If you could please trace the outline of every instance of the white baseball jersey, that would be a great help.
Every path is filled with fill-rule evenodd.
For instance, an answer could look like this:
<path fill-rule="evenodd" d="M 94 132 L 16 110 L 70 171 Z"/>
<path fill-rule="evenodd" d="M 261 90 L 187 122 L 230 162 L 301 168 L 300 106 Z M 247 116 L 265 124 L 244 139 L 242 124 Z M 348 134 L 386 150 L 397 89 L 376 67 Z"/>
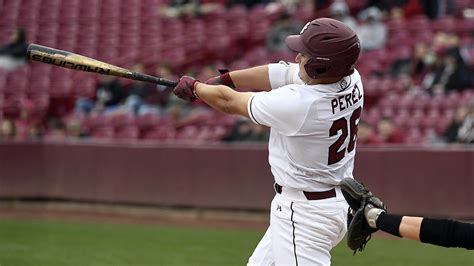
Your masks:
<path fill-rule="evenodd" d="M 358 71 L 338 82 L 331 84 L 305 85 L 299 77 L 299 65 L 282 62 L 277 64 L 269 64 L 269 74 L 272 90 L 268 92 L 260 92 L 253 95 L 249 100 L 248 109 L 250 117 L 253 122 L 271 127 L 269 143 L 269 161 L 272 173 L 276 182 L 284 187 L 289 187 L 306 191 L 322 191 L 327 190 L 337 185 L 342 178 L 352 177 L 354 161 L 357 127 L 363 104 L 363 88 Z"/>
<path fill-rule="evenodd" d="M 299 77 L 299 65 L 282 63 L 269 65 L 269 74 L 272 90 L 268 92 L 260 92 L 253 95 L 248 102 L 249 115 L 254 122 L 271 127 L 269 146 L 269 161 L 275 181 L 283 187 L 275 196 L 272 202 L 270 216 L 270 226 L 249 259 L 248 265 L 330 265 L 330 250 L 340 242 L 346 231 L 348 206 L 337 184 L 343 178 L 352 176 L 357 128 L 363 103 L 363 89 L 358 71 L 334 84 L 305 85 Z M 335 187 L 336 196 L 319 200 L 309 200 L 303 192 L 325 191 Z"/>

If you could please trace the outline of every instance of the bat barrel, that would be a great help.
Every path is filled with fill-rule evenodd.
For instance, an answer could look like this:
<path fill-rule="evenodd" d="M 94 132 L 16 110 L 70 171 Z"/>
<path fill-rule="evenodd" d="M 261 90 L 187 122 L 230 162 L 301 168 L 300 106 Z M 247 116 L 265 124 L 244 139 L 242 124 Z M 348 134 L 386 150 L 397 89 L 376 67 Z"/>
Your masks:
<path fill-rule="evenodd" d="M 53 65 L 60 67 L 106 75 L 122 77 L 172 87 L 176 86 L 178 82 L 148 75 L 142 73 L 136 72 L 94 59 L 88 57 L 57 49 L 35 44 L 29 44 L 26 55 L 27 59 Z"/>

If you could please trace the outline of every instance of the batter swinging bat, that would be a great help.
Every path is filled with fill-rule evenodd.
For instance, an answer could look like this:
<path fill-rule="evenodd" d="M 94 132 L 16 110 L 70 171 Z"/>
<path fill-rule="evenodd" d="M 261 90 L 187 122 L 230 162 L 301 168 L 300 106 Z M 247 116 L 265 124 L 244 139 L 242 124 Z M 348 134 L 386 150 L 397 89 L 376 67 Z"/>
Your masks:
<path fill-rule="evenodd" d="M 178 82 L 156 77 L 133 71 L 110 64 L 84 56 L 61 50 L 35 44 L 29 44 L 27 50 L 27 59 L 53 65 L 70 69 L 96 73 L 100 74 L 116 76 L 136 80 L 172 87 L 176 86 Z"/>

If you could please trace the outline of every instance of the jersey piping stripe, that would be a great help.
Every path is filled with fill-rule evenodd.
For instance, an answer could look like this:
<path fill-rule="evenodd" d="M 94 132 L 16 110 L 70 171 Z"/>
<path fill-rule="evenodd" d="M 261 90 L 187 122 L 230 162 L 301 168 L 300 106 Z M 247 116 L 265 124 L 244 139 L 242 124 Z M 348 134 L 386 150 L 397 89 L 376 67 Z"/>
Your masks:
<path fill-rule="evenodd" d="M 292 224 L 293 230 L 292 232 L 293 236 L 293 241 L 294 251 L 296 266 L 298 266 L 298 261 L 296 251 L 295 234 L 295 223 L 293 219 L 294 212 L 293 207 L 293 201 L 290 206 L 291 212 L 292 210 L 291 217 Z"/>
<path fill-rule="evenodd" d="M 260 125 L 263 125 L 259 123 L 256 119 L 253 113 L 252 108 L 252 104 L 254 99 L 254 95 L 252 95 L 250 100 L 249 107 L 249 113 L 251 120 L 252 120 L 256 123 Z"/>

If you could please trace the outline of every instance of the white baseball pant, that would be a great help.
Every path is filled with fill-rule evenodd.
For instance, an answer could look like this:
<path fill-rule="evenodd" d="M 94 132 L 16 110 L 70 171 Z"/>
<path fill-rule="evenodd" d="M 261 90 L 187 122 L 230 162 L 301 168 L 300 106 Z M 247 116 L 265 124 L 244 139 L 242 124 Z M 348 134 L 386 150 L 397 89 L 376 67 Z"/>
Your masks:
<path fill-rule="evenodd" d="M 281 194 L 276 194 L 271 204 L 270 225 L 265 234 L 250 257 L 247 265 L 251 266 L 284 265 L 294 265 L 298 266 L 309 265 L 330 265 L 330 250 L 339 243 L 346 233 L 347 227 L 347 215 L 348 205 L 343 197 L 339 187 L 336 188 L 336 197 L 318 200 L 307 200 L 302 191 L 283 187 Z"/>

